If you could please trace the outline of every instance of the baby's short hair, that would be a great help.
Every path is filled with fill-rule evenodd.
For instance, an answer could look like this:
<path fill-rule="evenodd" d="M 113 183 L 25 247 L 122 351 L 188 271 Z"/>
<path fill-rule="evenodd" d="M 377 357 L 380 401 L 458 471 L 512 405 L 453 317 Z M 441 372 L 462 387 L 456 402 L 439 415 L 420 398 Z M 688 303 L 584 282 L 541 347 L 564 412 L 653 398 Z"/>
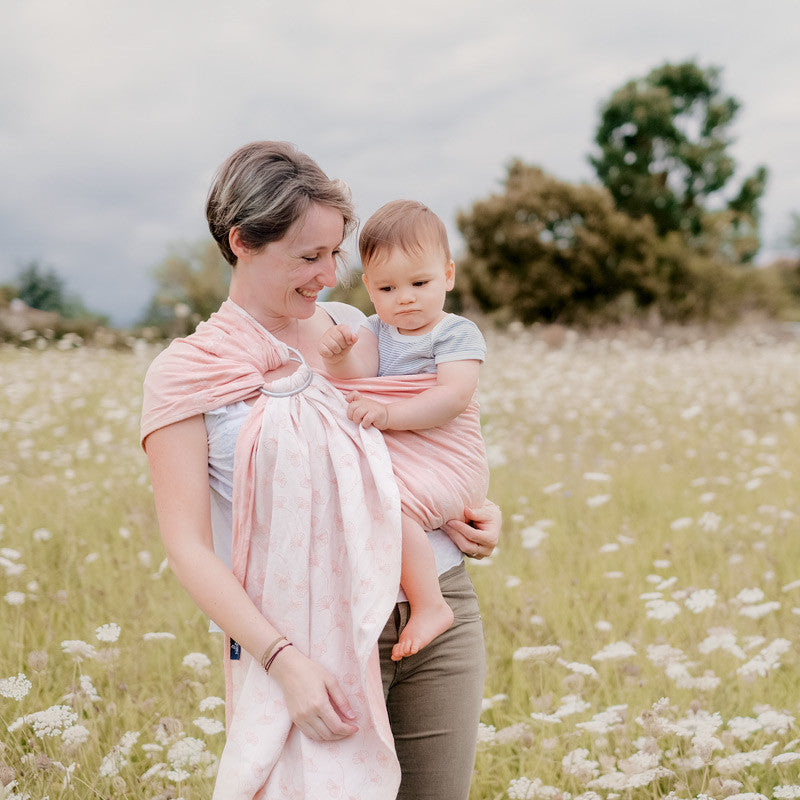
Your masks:
<path fill-rule="evenodd" d="M 408 200 L 396 200 L 383 205 L 364 224 L 359 237 L 359 251 L 363 268 L 369 262 L 386 258 L 392 250 L 398 247 L 408 254 L 421 254 L 428 246 L 440 249 L 445 260 L 450 262 L 451 256 L 446 228 L 440 218 L 426 206 L 420 202 Z"/>

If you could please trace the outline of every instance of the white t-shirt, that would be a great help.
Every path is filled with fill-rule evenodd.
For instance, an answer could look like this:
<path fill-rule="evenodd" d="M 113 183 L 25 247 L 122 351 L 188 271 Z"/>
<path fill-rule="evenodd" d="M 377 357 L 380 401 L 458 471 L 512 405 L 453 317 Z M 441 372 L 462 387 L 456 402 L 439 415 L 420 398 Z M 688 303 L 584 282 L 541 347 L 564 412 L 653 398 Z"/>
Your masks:
<path fill-rule="evenodd" d="M 232 508 L 234 456 L 237 436 L 252 407 L 242 400 L 207 412 L 204 417 L 208 437 L 209 459 L 209 479 L 211 491 L 211 520 L 215 554 L 229 566 L 232 562 Z M 429 538 L 436 562 L 438 575 L 463 562 L 463 554 L 442 530 L 429 532 Z M 357 309 L 344 303 L 324 302 L 319 304 L 331 317 L 336 324 L 346 324 L 355 330 L 366 321 L 366 317 Z"/>

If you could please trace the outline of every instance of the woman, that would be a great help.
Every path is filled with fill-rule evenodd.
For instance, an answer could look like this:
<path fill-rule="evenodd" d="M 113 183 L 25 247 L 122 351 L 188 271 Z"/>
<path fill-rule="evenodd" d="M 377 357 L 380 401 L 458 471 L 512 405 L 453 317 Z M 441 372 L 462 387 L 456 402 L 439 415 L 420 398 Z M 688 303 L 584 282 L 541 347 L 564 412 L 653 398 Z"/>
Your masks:
<path fill-rule="evenodd" d="M 349 423 L 342 394 L 298 360 L 321 370 L 317 341 L 332 322 L 358 326 L 360 313 L 344 304 L 318 304 L 320 290 L 335 285 L 339 247 L 355 222 L 347 187 L 326 177 L 314 161 L 286 143 L 258 142 L 239 149 L 222 165 L 209 194 L 207 212 L 211 232 L 233 269 L 228 301 L 194 335 L 174 343 L 155 360 L 146 378 L 141 437 L 149 460 L 158 519 L 171 568 L 198 605 L 231 639 L 226 661 L 228 737 L 215 790 L 215 798 L 322 797 L 394 798 L 399 778 L 394 748 L 402 770 L 401 797 L 465 798 L 469 788 L 484 672 L 482 632 L 475 597 L 462 563 L 461 550 L 477 558 L 491 553 L 499 530 L 499 513 L 491 504 L 469 512 L 475 527 L 456 522 L 432 536 L 445 598 L 455 606 L 455 626 L 416 656 L 394 665 L 388 656 L 407 615 L 407 604 L 395 603 L 399 577 L 399 501 L 382 435 Z M 384 688 L 375 657 L 379 635 Z"/>

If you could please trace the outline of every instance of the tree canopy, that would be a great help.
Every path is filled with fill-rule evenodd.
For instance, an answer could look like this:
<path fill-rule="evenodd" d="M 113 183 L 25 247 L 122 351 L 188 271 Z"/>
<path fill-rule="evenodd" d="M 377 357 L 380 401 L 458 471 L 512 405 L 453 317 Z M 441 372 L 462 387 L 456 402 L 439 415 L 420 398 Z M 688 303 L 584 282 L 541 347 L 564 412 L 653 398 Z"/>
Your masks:
<path fill-rule="evenodd" d="M 207 318 L 218 308 L 227 295 L 230 276 L 230 267 L 222 257 L 216 244 L 211 238 L 194 244 L 173 245 L 168 255 L 153 271 L 157 286 L 156 291 L 145 314 L 144 324 L 169 327 L 175 320 L 186 320 L 192 328 L 200 321 Z"/>
<path fill-rule="evenodd" d="M 723 93 L 719 68 L 702 68 L 691 61 L 678 64 L 665 64 L 617 89 L 602 107 L 594 142 L 600 151 L 589 159 L 600 181 L 609 189 L 618 207 L 635 219 L 650 215 L 660 235 L 679 230 L 697 250 L 710 254 L 720 253 L 729 260 L 750 261 L 758 250 L 759 201 L 765 189 L 767 170 L 761 165 L 737 187 L 732 186 L 736 165 L 730 152 L 731 138 L 730 128 L 739 110 L 739 101 Z"/>
<path fill-rule="evenodd" d="M 524 323 L 538 320 L 571 322 L 584 311 L 595 310 L 625 295 L 636 306 L 647 306 L 659 293 L 655 253 L 656 236 L 651 219 L 634 220 L 616 208 L 610 194 L 601 187 L 569 184 L 552 177 L 539 168 L 516 160 L 509 165 L 503 192 L 475 203 L 470 211 L 458 214 L 457 224 L 466 242 L 467 254 L 461 265 L 471 295 L 485 311 L 508 307 Z"/>

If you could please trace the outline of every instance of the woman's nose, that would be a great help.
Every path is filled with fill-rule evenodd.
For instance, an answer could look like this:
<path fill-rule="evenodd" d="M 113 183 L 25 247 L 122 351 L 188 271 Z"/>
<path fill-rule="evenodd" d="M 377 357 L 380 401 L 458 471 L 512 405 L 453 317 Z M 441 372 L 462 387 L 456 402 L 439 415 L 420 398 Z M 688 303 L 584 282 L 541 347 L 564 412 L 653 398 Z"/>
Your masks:
<path fill-rule="evenodd" d="M 327 287 L 334 287 L 337 283 L 337 263 L 335 257 L 331 256 L 328 258 L 320 261 L 320 272 L 318 277 L 321 283 Z"/>

